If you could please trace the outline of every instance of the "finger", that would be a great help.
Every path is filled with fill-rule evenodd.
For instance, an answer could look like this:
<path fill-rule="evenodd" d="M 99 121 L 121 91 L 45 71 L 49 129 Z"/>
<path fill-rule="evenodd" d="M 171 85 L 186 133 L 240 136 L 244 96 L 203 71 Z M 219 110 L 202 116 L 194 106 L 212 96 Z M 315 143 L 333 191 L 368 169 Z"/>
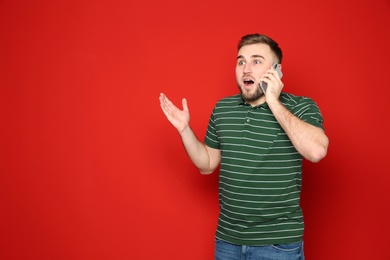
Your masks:
<path fill-rule="evenodd" d="M 267 72 L 263 74 L 260 80 L 266 82 L 268 85 L 269 83 L 269 82 L 272 78 L 271 79 L 271 75 L 267 70 Z"/>
<path fill-rule="evenodd" d="M 265 77 L 262 79 L 260 80 L 264 82 L 269 86 L 271 83 L 271 82 L 269 78 Z"/>
<path fill-rule="evenodd" d="M 272 74 L 275 78 L 275 79 L 280 80 L 280 77 L 277 71 L 274 70 Z"/>
<path fill-rule="evenodd" d="M 170 113 L 170 108 L 171 104 L 169 103 L 171 103 L 167 97 L 163 94 L 161 94 L 160 99 L 160 105 L 164 113 L 166 114 Z"/>
<path fill-rule="evenodd" d="M 161 93 L 159 98 L 160 102 L 160 104 L 163 108 L 163 106 L 166 101 L 166 96 L 162 93 Z"/>
<path fill-rule="evenodd" d="M 162 106 L 167 110 L 169 110 L 170 107 L 174 105 L 173 104 L 164 94 L 162 94 L 160 100 Z"/>
<path fill-rule="evenodd" d="M 162 93 L 161 92 L 160 99 L 161 101 L 165 103 L 168 101 L 170 100 L 166 97 L 168 96 L 166 96 Z"/>
<path fill-rule="evenodd" d="M 271 81 L 275 81 L 273 80 L 280 81 L 280 78 L 277 72 L 278 71 L 276 71 L 272 69 L 271 69 L 267 71 L 266 72 L 263 76 L 265 76 L 263 77 L 270 80 Z"/>
<path fill-rule="evenodd" d="M 275 75 L 276 71 L 273 69 L 271 69 L 267 71 L 267 72 L 268 77 L 272 78 L 270 77 L 276 77 L 276 73 Z"/>
<path fill-rule="evenodd" d="M 160 93 L 160 98 L 159 96 L 160 102 L 162 102 L 166 99 L 168 98 L 164 95 L 166 94 Z"/>
<path fill-rule="evenodd" d="M 183 97 L 182 102 L 183 111 L 188 112 L 188 106 L 186 98 L 184 98 Z"/>
<path fill-rule="evenodd" d="M 166 106 L 162 101 L 160 104 L 160 106 L 165 115 L 168 115 L 169 112 Z"/>

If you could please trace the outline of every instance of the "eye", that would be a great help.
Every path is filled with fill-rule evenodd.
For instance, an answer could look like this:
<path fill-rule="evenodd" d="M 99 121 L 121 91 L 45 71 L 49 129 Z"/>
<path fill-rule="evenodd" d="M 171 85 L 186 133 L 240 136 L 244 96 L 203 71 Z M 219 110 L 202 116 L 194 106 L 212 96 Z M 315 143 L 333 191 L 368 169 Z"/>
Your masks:
<path fill-rule="evenodd" d="M 254 60 L 254 64 L 261 64 L 261 61 L 259 60 Z"/>
<path fill-rule="evenodd" d="M 238 65 L 244 65 L 245 63 L 245 61 L 244 60 L 240 60 L 239 62 L 238 60 Z"/>

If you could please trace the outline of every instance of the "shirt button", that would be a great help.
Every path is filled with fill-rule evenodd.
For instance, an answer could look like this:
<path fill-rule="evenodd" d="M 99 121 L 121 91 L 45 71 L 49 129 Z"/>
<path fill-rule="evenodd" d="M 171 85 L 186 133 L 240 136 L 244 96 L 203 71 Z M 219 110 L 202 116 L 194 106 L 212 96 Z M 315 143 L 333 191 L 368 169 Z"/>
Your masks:
<path fill-rule="evenodd" d="M 249 123 L 250 121 L 250 119 L 245 120 Z"/>

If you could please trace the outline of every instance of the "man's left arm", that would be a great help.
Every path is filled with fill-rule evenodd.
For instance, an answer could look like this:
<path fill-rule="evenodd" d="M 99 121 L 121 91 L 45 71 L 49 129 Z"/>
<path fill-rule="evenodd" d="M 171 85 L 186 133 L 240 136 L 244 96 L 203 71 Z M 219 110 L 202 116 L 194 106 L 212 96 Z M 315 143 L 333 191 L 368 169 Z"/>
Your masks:
<path fill-rule="evenodd" d="M 318 162 L 326 156 L 329 142 L 328 138 L 320 127 L 315 126 L 302 120 L 289 111 L 278 99 L 273 99 L 268 101 L 268 104 L 278 122 L 286 133 L 294 146 L 299 153 L 306 159 L 312 162 Z"/>

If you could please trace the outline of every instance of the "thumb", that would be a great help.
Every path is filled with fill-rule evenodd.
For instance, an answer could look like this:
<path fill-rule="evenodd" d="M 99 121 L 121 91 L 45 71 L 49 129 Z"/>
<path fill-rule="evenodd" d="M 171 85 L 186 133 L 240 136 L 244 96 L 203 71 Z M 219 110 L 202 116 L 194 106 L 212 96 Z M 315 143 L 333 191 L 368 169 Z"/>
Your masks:
<path fill-rule="evenodd" d="M 187 101 L 184 97 L 182 100 L 183 111 L 188 112 L 188 108 Z"/>

